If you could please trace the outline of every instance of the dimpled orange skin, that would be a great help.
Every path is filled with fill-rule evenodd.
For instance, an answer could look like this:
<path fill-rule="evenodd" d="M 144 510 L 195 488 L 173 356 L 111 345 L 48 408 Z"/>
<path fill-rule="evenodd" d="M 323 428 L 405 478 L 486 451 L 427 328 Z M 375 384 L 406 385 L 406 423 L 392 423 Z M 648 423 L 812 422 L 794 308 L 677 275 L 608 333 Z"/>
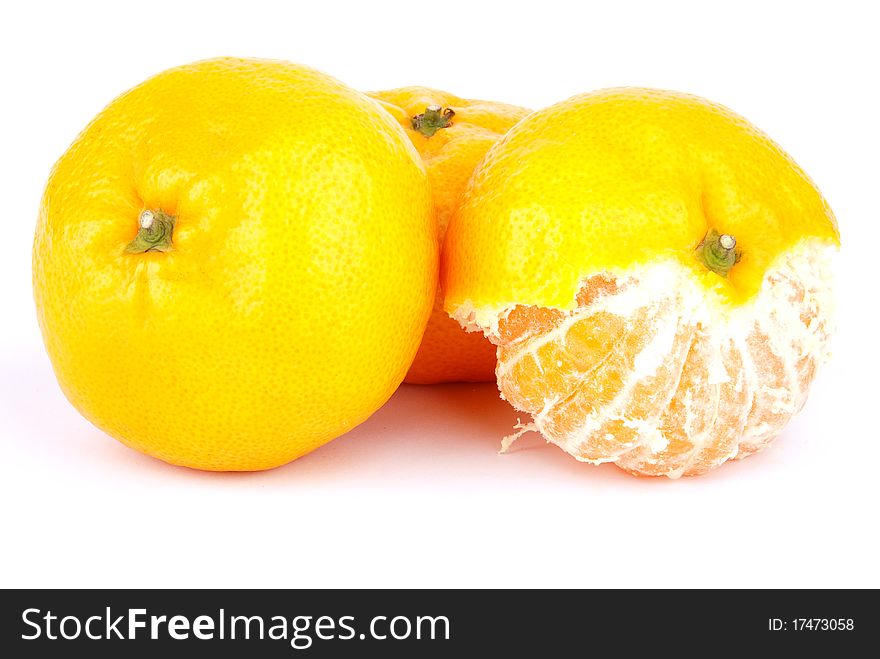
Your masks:
<path fill-rule="evenodd" d="M 424 160 L 431 188 L 441 240 L 476 165 L 489 149 L 517 122 L 531 112 L 525 108 L 497 102 L 463 99 L 446 92 L 414 86 L 371 93 L 397 120 L 405 130 Z M 496 349 L 480 332 L 465 332 L 442 308 L 443 295 L 439 288 L 436 301 L 417 355 L 405 379 L 407 383 L 422 384 L 462 381 L 467 382 L 487 382 L 495 380 Z M 455 112 L 450 125 L 428 137 L 412 127 L 412 118 L 422 113 L 432 104 L 451 109 Z"/>
<path fill-rule="evenodd" d="M 840 240 L 834 215 L 812 182 L 784 151 L 744 119 L 721 106 L 691 95 L 647 89 L 612 89 L 579 96 L 540 111 L 521 122 L 483 159 L 447 232 L 441 271 L 447 310 L 464 325 L 481 328 L 499 347 L 497 375 L 502 397 L 534 419 L 522 430 L 536 430 L 578 459 L 592 463 L 613 462 L 633 474 L 676 476 L 703 474 L 730 459 L 746 457 L 768 446 L 803 403 L 818 365 L 827 357 L 832 306 L 829 273 Z M 724 276 L 704 265 L 695 250 L 711 230 L 735 238 L 740 258 Z"/>
<path fill-rule="evenodd" d="M 64 394 L 87 419 L 127 445 L 171 463 L 208 470 L 261 470 L 285 464 L 358 425 L 387 400 L 401 381 L 417 349 L 436 291 L 437 240 L 426 177 L 420 158 L 400 127 L 369 98 L 312 69 L 278 61 L 226 58 L 193 63 L 163 72 L 117 98 L 90 123 L 52 170 L 40 210 L 33 255 L 34 294 L 44 342 Z M 138 232 L 138 218 L 146 208 L 177 216 L 171 251 L 125 252 Z"/>

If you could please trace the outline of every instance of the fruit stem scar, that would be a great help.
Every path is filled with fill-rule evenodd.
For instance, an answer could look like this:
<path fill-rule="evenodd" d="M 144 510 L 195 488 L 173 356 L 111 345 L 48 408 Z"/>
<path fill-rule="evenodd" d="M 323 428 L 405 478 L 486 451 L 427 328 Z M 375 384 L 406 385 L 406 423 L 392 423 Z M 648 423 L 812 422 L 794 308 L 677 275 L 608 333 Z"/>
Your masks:
<path fill-rule="evenodd" d="M 135 254 L 153 251 L 167 252 L 172 250 L 172 236 L 176 221 L 176 217 L 170 215 L 159 209 L 152 210 L 146 209 L 141 212 L 138 218 L 138 235 L 125 247 L 125 252 Z"/>
<path fill-rule="evenodd" d="M 450 126 L 455 113 L 451 108 L 444 108 L 439 105 L 433 104 L 426 107 L 425 112 L 414 116 L 410 119 L 412 128 L 427 137 L 431 137 L 439 130 Z"/>
<path fill-rule="evenodd" d="M 714 228 L 709 230 L 696 249 L 697 257 L 704 266 L 722 277 L 726 277 L 733 266 L 741 259 L 742 253 L 737 244 L 735 237 L 729 234 L 720 234 Z"/>

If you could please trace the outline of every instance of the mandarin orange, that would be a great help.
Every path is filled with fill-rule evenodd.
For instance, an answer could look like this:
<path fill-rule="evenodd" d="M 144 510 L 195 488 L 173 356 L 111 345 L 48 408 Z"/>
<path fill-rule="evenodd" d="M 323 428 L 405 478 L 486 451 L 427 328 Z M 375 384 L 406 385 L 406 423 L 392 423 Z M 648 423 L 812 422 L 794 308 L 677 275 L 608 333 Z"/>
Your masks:
<path fill-rule="evenodd" d="M 41 204 L 33 252 L 33 282 L 40 328 L 60 386 L 73 405 L 94 424 L 127 445 L 168 462 L 208 470 L 259 470 L 277 466 L 299 457 L 359 424 L 389 398 L 402 380 L 416 352 L 437 288 L 438 243 L 424 164 L 399 125 L 370 99 L 317 70 L 279 61 L 225 58 L 189 64 L 160 73 L 114 100 L 85 129 L 54 167 Z"/>
<path fill-rule="evenodd" d="M 840 240 L 835 217 L 813 183 L 784 151 L 750 123 L 719 105 L 691 95 L 649 89 L 612 89 L 574 97 L 523 119 L 482 161 L 447 232 L 441 271 L 447 310 L 465 326 L 482 330 L 498 347 L 497 381 L 503 398 L 533 418 L 529 426 L 578 459 L 591 463 L 612 462 L 633 473 L 674 477 L 704 473 L 730 459 L 746 457 L 767 446 L 803 404 L 817 367 L 827 356 L 833 304 L 829 277 Z"/>
<path fill-rule="evenodd" d="M 527 109 L 502 103 L 459 98 L 447 92 L 421 87 L 406 87 L 369 94 L 382 103 L 404 128 L 424 160 L 430 184 L 441 240 L 476 165 L 489 149 L 518 121 L 531 112 Z M 416 357 L 404 381 L 419 384 L 460 381 L 477 382 L 495 380 L 496 348 L 478 332 L 466 333 L 442 308 L 443 293 L 438 289 L 434 307 Z"/>

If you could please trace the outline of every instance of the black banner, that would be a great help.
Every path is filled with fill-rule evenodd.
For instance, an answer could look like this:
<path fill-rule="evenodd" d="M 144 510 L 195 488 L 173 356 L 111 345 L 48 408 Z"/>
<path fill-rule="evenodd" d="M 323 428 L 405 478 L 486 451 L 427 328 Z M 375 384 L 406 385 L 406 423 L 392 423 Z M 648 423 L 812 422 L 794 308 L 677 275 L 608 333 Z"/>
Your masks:
<path fill-rule="evenodd" d="M 826 651 L 840 657 L 871 644 L 877 638 L 879 610 L 876 591 L 813 590 L 766 591 L 652 590 L 513 590 L 509 591 L 411 590 L 136 590 L 9 590 L 0 592 L 0 648 L 6 657 L 61 657 L 76 653 L 93 658 L 155 656 L 317 657 L 332 656 L 434 657 L 467 656 L 476 650 L 551 657 L 614 648 L 628 656 L 635 651 L 672 651 L 678 656 L 704 656 L 711 651 Z"/>

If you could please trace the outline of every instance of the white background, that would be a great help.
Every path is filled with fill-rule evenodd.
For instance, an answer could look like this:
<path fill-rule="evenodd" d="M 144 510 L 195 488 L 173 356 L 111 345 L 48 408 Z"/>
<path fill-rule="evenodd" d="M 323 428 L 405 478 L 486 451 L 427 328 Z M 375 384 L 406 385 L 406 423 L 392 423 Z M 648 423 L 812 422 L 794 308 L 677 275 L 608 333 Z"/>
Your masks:
<path fill-rule="evenodd" d="M 450 0 L 357 3 L 166 2 L 135 3 L 8 3 L 0 10 L 2 235 L 0 349 L 0 586 L 183 586 L 323 587 L 336 586 L 758 586 L 880 587 L 878 532 L 880 441 L 878 426 L 877 269 L 880 255 L 878 40 L 869 4 L 792 2 L 662 3 L 461 2 Z M 164 68 L 220 54 L 291 59 L 323 70 L 364 90 L 418 84 L 537 108 L 586 90 L 633 84 L 677 89 L 711 97 L 745 115 L 781 143 L 815 179 L 839 217 L 845 256 L 839 279 L 839 325 L 834 359 L 818 378 L 806 407 L 768 452 L 693 480 L 635 479 L 611 466 L 585 466 L 532 438 L 508 456 L 495 452 L 517 417 L 490 386 L 405 387 L 363 426 L 287 467 L 259 474 L 208 474 L 169 466 L 125 448 L 86 423 L 62 397 L 42 348 L 31 298 L 30 249 L 40 194 L 51 166 L 83 126 L 114 96 Z"/>

